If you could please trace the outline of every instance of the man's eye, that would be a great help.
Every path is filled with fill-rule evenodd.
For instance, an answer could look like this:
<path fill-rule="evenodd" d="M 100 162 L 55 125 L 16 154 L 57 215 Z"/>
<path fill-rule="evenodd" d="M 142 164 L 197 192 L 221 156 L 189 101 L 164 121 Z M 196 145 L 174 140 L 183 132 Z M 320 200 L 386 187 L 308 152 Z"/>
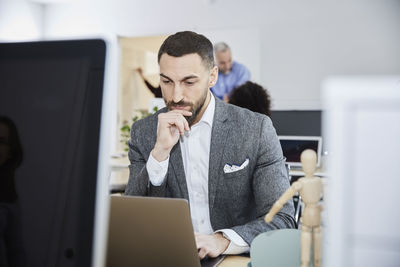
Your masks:
<path fill-rule="evenodd" d="M 188 85 L 192 85 L 196 82 L 189 81 L 184 82 Z"/>
<path fill-rule="evenodd" d="M 163 83 L 166 84 L 170 83 L 170 81 L 168 80 L 162 80 Z"/>

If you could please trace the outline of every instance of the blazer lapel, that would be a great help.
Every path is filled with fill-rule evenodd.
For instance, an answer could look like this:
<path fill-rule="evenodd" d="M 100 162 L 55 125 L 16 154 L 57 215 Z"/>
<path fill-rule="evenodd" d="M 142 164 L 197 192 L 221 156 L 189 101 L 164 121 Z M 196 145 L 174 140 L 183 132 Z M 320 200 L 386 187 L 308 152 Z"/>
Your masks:
<path fill-rule="evenodd" d="M 176 179 L 171 180 L 172 186 L 178 186 L 182 194 L 183 198 L 187 199 L 189 201 L 188 191 L 187 186 L 182 157 L 180 145 L 179 140 L 178 142 L 173 148 L 171 151 L 170 156 L 170 161 L 169 161 L 173 169 L 175 176 Z"/>
<path fill-rule="evenodd" d="M 228 115 L 226 111 L 225 104 L 220 100 L 216 97 L 216 103 L 213 124 L 212 129 L 210 149 L 209 168 L 209 205 L 210 211 L 212 210 L 219 182 L 223 175 L 222 160 L 226 143 L 228 130 L 227 131 L 228 119 Z"/>

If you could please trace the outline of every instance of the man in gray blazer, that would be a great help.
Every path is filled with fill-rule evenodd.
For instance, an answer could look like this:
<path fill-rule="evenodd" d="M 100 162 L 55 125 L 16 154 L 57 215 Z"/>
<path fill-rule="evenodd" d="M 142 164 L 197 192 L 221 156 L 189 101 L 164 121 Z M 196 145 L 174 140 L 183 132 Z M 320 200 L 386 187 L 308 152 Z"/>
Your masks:
<path fill-rule="evenodd" d="M 193 226 L 196 233 L 196 241 L 200 257 L 215 257 L 221 254 L 236 254 L 247 252 L 252 241 L 258 234 L 269 230 L 295 227 L 293 203 L 288 202 L 270 223 L 265 223 L 263 217 L 270 209 L 274 203 L 289 186 L 289 182 L 280 145 L 275 131 L 270 120 L 267 116 L 252 112 L 223 102 L 213 96 L 209 89 L 217 82 L 219 68 L 214 65 L 213 47 L 210 41 L 202 35 L 186 31 L 169 36 L 160 47 L 158 58 L 160 69 L 160 84 L 167 107 L 153 115 L 137 122 L 132 126 L 129 153 L 130 163 L 130 177 L 125 193 L 128 195 L 185 198 L 189 201 Z"/>

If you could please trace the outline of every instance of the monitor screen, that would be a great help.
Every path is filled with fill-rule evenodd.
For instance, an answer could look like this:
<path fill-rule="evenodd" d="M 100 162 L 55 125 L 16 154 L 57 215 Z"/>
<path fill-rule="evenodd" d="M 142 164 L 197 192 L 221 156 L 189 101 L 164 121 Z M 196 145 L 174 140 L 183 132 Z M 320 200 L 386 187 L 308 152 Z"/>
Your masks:
<path fill-rule="evenodd" d="M 278 135 L 295 136 L 293 135 L 302 136 L 321 136 L 321 110 L 271 110 L 271 119 Z"/>
<path fill-rule="evenodd" d="M 101 40 L 75 40 L 0 44 L 0 186 L 1 190 L 0 201 L 0 266 L 90 266 L 91 262 L 95 204 L 100 125 L 102 102 L 106 44 Z"/>
<path fill-rule="evenodd" d="M 301 166 L 300 156 L 303 151 L 307 149 L 313 149 L 317 154 L 317 168 L 320 165 L 322 138 L 317 136 L 278 136 L 279 138 L 283 153 L 286 158 L 286 162 L 291 166 Z"/>
<path fill-rule="evenodd" d="M 327 147 L 330 152 L 328 159 L 328 170 L 329 176 L 324 198 L 323 229 L 323 256 L 324 266 L 330 267 L 343 266 L 361 267 L 370 266 L 400 266 L 400 231 L 399 227 L 400 211 L 398 203 L 400 183 L 399 165 L 400 145 L 400 76 L 370 75 L 372 76 L 343 76 L 331 77 L 323 82 L 322 93 L 325 111 L 324 116 L 324 132 L 328 133 L 326 141 Z"/>

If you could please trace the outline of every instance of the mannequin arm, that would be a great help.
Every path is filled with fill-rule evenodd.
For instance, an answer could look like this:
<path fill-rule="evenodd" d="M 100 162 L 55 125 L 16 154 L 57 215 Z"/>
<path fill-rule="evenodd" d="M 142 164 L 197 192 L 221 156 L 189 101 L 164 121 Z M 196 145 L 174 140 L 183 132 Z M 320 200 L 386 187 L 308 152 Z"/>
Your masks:
<path fill-rule="evenodd" d="M 302 187 L 302 186 L 301 182 L 297 181 L 294 183 L 293 183 L 291 187 L 287 189 L 287 190 L 274 204 L 271 209 L 267 214 L 265 217 L 265 221 L 267 222 L 271 222 L 276 213 L 279 212 L 279 211 L 287 201 L 291 199 Z"/>

